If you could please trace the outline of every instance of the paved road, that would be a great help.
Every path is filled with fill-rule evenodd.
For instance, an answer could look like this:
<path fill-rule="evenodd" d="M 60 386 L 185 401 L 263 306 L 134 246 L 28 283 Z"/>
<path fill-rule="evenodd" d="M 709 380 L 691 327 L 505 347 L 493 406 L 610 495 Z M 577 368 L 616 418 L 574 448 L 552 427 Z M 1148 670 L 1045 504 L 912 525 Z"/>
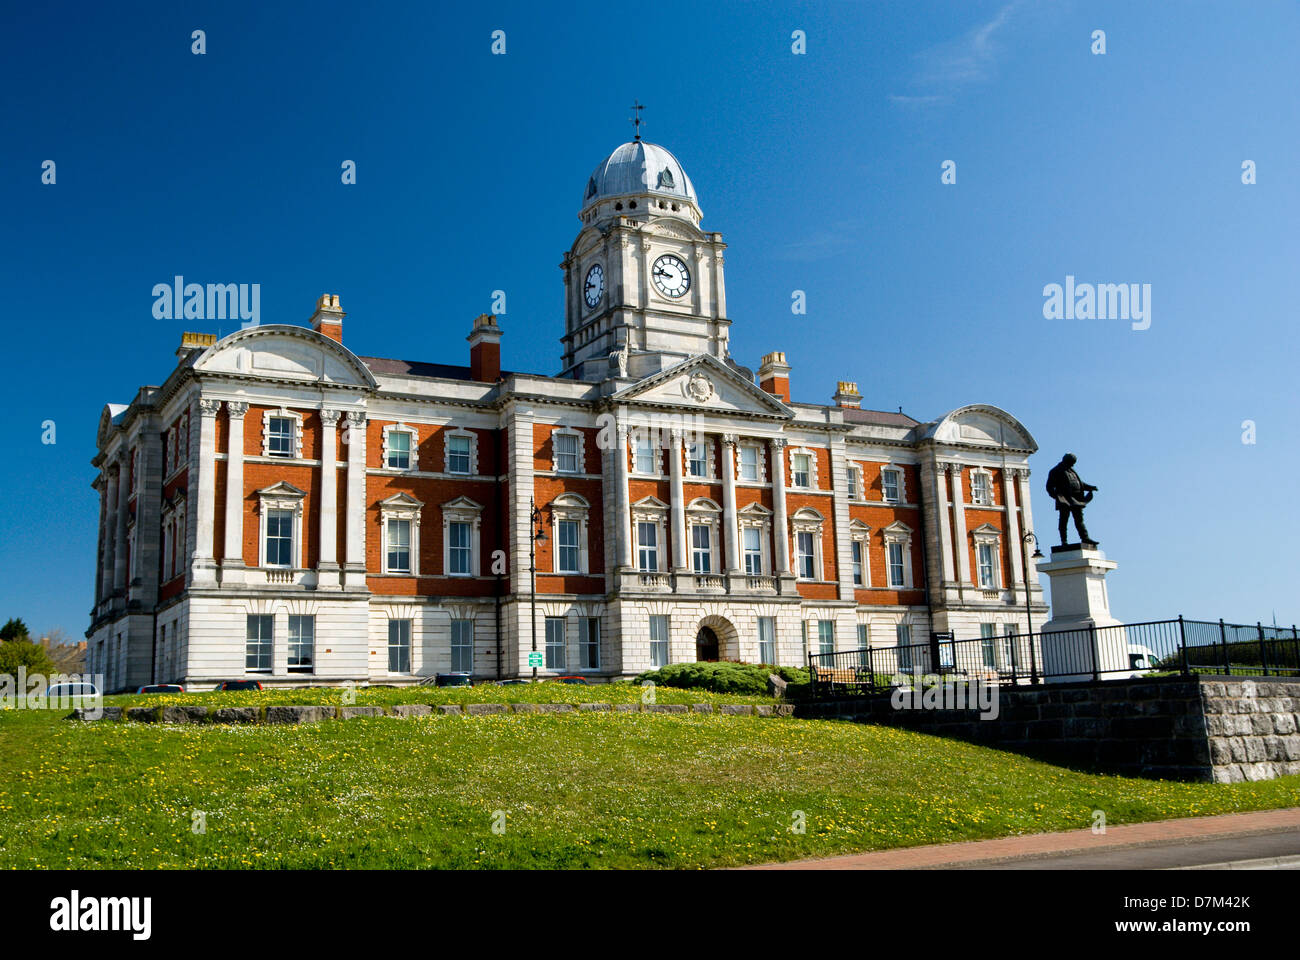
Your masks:
<path fill-rule="evenodd" d="M 1044 869 L 1094 870 L 1127 869 L 1277 869 L 1300 870 L 1300 830 L 1288 832 L 1193 841 L 1179 840 L 1153 843 L 1141 846 L 1033 857 L 994 863 L 967 863 L 949 865 L 949 869 L 1031 870 Z"/>
<path fill-rule="evenodd" d="M 1095 834 L 1089 829 L 971 842 L 926 846 L 761 866 L 752 869 L 816 869 L 821 870 L 914 869 L 1300 869 L 1300 807 L 1231 815 L 1191 818 L 1108 827 L 1103 834 Z"/>

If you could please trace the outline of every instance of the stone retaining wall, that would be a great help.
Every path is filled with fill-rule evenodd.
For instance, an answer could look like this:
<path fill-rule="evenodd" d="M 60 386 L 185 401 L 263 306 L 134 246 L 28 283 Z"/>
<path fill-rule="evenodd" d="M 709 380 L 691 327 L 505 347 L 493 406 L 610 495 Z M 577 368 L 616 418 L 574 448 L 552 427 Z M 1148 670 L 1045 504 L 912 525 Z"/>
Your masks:
<path fill-rule="evenodd" d="M 1195 676 L 999 688 L 998 716 L 982 720 L 976 710 L 895 709 L 888 694 L 856 700 L 800 704 L 795 716 L 833 718 L 892 725 L 1009 750 L 1057 763 L 1132 776 L 1194 781 L 1230 782 L 1267 779 L 1300 772 L 1300 680 Z"/>
<path fill-rule="evenodd" d="M 211 707 L 200 705 L 168 706 L 102 707 L 100 717 L 89 716 L 93 711 L 83 708 L 76 708 L 67 719 L 183 724 L 294 724 L 332 719 L 391 716 L 414 717 L 437 715 L 475 716 L 506 713 L 573 713 L 590 712 L 700 714 L 735 716 L 791 716 L 795 710 L 792 704 L 721 704 L 717 710 L 709 703 L 684 704 L 536 703 L 471 703 L 467 704 L 407 704 L 388 707 L 377 705 L 275 705 L 260 707 Z"/>

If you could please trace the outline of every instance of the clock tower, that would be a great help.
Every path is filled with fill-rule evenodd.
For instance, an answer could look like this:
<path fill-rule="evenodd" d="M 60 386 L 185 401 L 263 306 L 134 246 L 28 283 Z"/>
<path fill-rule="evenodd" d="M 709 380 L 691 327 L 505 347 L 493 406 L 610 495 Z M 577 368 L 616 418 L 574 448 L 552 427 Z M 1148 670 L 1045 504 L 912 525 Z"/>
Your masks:
<path fill-rule="evenodd" d="M 588 177 L 579 217 L 582 225 L 562 264 L 566 290 L 566 316 L 562 376 L 597 382 L 612 377 L 644 378 L 689 357 L 705 353 L 727 362 L 729 321 L 726 315 L 722 234 L 700 230 L 701 210 L 692 184 L 676 157 L 663 147 L 643 141 L 639 136 L 615 149 Z"/>

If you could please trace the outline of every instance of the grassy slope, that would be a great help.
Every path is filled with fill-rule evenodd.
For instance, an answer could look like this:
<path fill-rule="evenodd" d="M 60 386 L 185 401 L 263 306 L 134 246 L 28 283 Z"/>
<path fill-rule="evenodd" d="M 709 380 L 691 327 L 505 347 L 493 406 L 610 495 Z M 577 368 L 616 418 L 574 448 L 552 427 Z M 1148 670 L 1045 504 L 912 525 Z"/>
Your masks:
<path fill-rule="evenodd" d="M 515 715 L 335 721 L 297 727 L 195 728 L 133 724 L 75 724 L 50 711 L 4 711 L 0 713 L 0 867 L 457 867 L 718 866 L 1088 826 L 1099 808 L 1110 824 L 1300 804 L 1300 777 L 1240 785 L 1178 784 L 1086 775 L 982 748 L 903 731 L 828 721 L 664 715 Z M 788 830 L 795 811 L 805 811 L 808 829 L 801 835 Z M 194 810 L 207 811 L 206 834 L 190 831 Z M 505 834 L 491 832 L 495 810 L 506 810 Z"/>

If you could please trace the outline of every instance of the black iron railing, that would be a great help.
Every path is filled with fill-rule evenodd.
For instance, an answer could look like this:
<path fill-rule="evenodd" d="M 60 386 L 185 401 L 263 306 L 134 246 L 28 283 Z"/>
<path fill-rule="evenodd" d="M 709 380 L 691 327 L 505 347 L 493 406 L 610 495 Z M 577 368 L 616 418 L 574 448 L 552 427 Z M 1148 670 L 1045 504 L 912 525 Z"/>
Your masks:
<path fill-rule="evenodd" d="M 1010 633 L 957 640 L 952 634 L 933 633 L 927 642 L 812 653 L 808 655 L 812 694 L 817 697 L 863 695 L 916 684 L 925 677 L 993 683 L 1034 684 L 1046 681 L 1098 681 L 1176 674 L 1209 673 L 1218 675 L 1300 677 L 1300 635 L 1295 626 L 1285 628 L 1180 619 L 1030 634 Z"/>

